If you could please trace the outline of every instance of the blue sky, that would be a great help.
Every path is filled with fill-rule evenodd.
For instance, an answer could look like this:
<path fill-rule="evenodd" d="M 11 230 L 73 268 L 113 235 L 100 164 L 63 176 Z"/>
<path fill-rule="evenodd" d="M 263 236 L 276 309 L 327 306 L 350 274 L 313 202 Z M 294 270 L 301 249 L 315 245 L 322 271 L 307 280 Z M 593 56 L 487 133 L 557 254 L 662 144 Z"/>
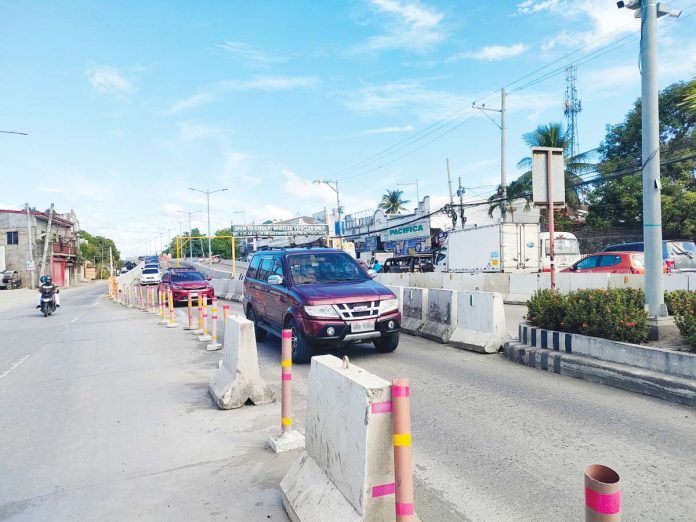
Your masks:
<path fill-rule="evenodd" d="M 54 201 L 58 209 L 75 208 L 84 230 L 111 236 L 128 255 L 142 250 L 144 242 L 179 231 L 182 210 L 206 210 L 204 197 L 186 188 L 230 189 L 211 198 L 213 229 L 239 223 L 304 215 L 335 206 L 335 195 L 328 187 L 311 184 L 314 179 L 338 179 L 346 213 L 375 208 L 384 190 L 400 188 L 415 202 L 415 187 L 396 185 L 419 179 L 420 195 L 431 194 L 434 205 L 444 201 L 447 193 L 445 158 L 450 158 L 455 183 L 459 175 L 473 200 L 489 195 L 500 178 L 499 130 L 479 112 L 469 110 L 473 101 L 499 107 L 499 88 L 508 84 L 508 178 L 520 175 L 514 164 L 528 154 L 521 136 L 538 125 L 563 119 L 564 63 L 578 63 L 577 89 L 584 108 L 579 117 L 579 145 L 584 151 L 600 144 L 606 124 L 620 122 L 640 92 L 638 61 L 638 21 L 610 0 L 442 1 L 385 0 L 124 2 L 82 1 L 18 2 L 0 1 L 0 93 L 0 129 L 28 132 L 28 136 L 0 135 L 1 208 L 18 208 L 26 202 L 43 210 Z M 672 0 L 670 7 L 684 9 L 681 20 L 662 18 L 660 34 L 660 87 L 696 75 L 696 1 Z M 527 78 L 534 81 L 547 72 L 559 71 L 518 91 L 527 81 L 513 82 L 552 62 L 551 66 Z M 194 214 L 194 226 L 205 226 L 205 213 Z"/>

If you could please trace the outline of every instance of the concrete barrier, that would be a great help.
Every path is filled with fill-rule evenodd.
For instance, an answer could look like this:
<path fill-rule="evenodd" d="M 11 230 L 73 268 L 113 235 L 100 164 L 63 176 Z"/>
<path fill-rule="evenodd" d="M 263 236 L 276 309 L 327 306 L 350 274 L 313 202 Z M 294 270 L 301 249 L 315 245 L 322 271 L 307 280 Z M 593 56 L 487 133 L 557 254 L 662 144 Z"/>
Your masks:
<path fill-rule="evenodd" d="M 454 346 L 463 349 L 486 353 L 497 353 L 507 339 L 505 314 L 503 300 L 501 294 L 485 292 L 457 292 L 456 319 L 456 327 L 450 338 L 449 343 Z"/>
<path fill-rule="evenodd" d="M 610 274 L 608 288 L 637 288 L 644 289 L 644 275 L 624 274 Z"/>
<path fill-rule="evenodd" d="M 414 288 L 409 288 L 403 289 L 402 312 L 402 329 L 405 333 L 416 334 L 425 321 L 428 305 L 428 289 Z"/>
<path fill-rule="evenodd" d="M 211 282 L 215 295 L 217 298 L 224 297 L 228 291 L 229 279 L 212 279 Z"/>
<path fill-rule="evenodd" d="M 305 450 L 281 481 L 280 488 L 284 506 L 292 522 L 323 522 L 327 521 L 358 522 L 395 520 L 394 494 L 395 490 L 392 443 L 391 388 L 389 382 L 353 365 L 346 368 L 341 360 L 330 355 L 313 356 L 308 381 Z"/>
<path fill-rule="evenodd" d="M 375 279 L 380 283 L 384 285 L 401 286 L 406 287 L 411 286 L 410 281 L 411 273 L 378 273 Z"/>
<path fill-rule="evenodd" d="M 439 289 L 443 288 L 443 273 L 439 272 L 421 273 L 410 273 L 410 282 L 409 286 L 424 288 L 430 288 Z"/>
<path fill-rule="evenodd" d="M 224 342 L 222 352 L 222 364 L 216 371 L 209 385 L 209 391 L 215 402 L 220 409 L 232 409 L 242 407 L 249 399 L 255 405 L 268 403 L 275 400 L 273 391 L 262 379 L 259 371 L 257 350 L 253 323 L 241 317 L 231 316 L 224 319 L 225 329 Z"/>
<path fill-rule="evenodd" d="M 399 302 L 399 311 L 403 316 L 403 297 L 404 287 L 399 286 L 387 285 L 385 286 L 392 291 L 396 296 Z"/>
<path fill-rule="evenodd" d="M 425 321 L 417 333 L 426 338 L 443 343 L 448 343 L 452 334 L 455 330 L 457 317 L 457 292 L 451 290 L 435 289 L 428 289 L 428 301 L 427 312 Z"/>
<path fill-rule="evenodd" d="M 530 297 L 536 292 L 539 287 L 540 274 L 512 273 L 514 274 L 510 274 L 509 293 L 505 298 L 505 303 L 518 304 L 525 304 Z"/>
<path fill-rule="evenodd" d="M 690 290 L 689 279 L 690 274 L 684 273 L 673 273 L 671 274 L 665 274 L 663 278 L 664 282 L 664 287 L 665 291 L 686 290 Z M 696 283 L 696 279 L 694 279 L 695 284 Z"/>
<path fill-rule="evenodd" d="M 442 273 L 442 284 L 441 288 L 450 290 L 465 291 L 483 291 L 487 274 L 482 274 L 480 273 L 472 274 Z"/>

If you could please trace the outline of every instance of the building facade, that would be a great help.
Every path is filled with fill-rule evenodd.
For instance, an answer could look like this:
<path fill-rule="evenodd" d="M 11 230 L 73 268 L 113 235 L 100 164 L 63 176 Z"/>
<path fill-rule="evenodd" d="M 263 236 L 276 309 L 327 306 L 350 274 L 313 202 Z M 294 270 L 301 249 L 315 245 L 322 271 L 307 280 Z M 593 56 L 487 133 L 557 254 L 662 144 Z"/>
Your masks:
<path fill-rule="evenodd" d="M 79 223 L 73 211 L 63 214 L 54 212 L 51 219 L 48 212 L 0 209 L 0 246 L 4 246 L 5 256 L 4 263 L 7 270 L 15 270 L 21 275 L 23 287 L 36 286 L 40 275 L 51 273 L 55 284 L 62 287 L 75 285 L 81 275 L 81 269 L 78 265 L 78 249 Z"/>

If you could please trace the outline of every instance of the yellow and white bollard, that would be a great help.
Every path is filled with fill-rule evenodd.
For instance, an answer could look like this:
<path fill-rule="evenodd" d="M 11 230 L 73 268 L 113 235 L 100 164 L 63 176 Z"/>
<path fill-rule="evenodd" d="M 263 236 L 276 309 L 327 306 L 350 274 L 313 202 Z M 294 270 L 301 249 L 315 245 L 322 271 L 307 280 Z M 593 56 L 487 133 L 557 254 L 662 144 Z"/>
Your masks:
<path fill-rule="evenodd" d="M 166 316 L 165 305 L 165 295 L 166 295 L 164 291 L 159 291 L 159 296 L 160 315 L 160 319 L 158 324 L 163 325 L 169 324 Z"/>
<path fill-rule="evenodd" d="M 198 337 L 198 340 L 202 342 L 205 341 L 209 341 L 212 339 L 208 332 L 208 311 L 207 300 L 208 300 L 207 296 L 203 296 L 203 318 L 202 331 L 202 335 Z"/>
<path fill-rule="evenodd" d="M 203 310 L 202 297 L 199 292 L 197 302 L 197 329 L 193 330 L 193 335 L 199 336 L 203 334 Z"/>
<path fill-rule="evenodd" d="M 217 342 L 217 318 L 218 320 L 217 311 L 217 298 L 213 296 L 212 301 L 212 329 L 211 344 L 207 344 L 207 351 L 216 351 L 221 349 L 221 344 Z"/>
<path fill-rule="evenodd" d="M 175 317 L 174 305 L 174 301 L 173 294 L 170 288 L 168 294 L 169 314 L 169 321 L 167 325 L 166 324 L 167 328 L 175 328 L 179 326 L 176 322 Z"/>
<path fill-rule="evenodd" d="M 185 330 L 194 330 L 195 326 L 193 324 L 193 318 L 192 297 L 191 292 L 188 292 L 187 299 L 187 320 L 188 318 L 187 324 L 182 328 Z"/>

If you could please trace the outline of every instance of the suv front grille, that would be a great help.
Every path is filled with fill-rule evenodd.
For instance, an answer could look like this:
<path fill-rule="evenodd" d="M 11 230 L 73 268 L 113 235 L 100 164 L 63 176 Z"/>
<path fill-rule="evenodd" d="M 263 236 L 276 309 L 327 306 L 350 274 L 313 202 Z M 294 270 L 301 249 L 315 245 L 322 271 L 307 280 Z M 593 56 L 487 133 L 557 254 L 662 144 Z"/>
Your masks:
<path fill-rule="evenodd" d="M 334 305 L 339 314 L 343 320 L 349 320 L 362 319 L 377 318 L 379 315 L 379 301 L 372 301 L 370 302 L 348 303 L 338 304 Z"/>

